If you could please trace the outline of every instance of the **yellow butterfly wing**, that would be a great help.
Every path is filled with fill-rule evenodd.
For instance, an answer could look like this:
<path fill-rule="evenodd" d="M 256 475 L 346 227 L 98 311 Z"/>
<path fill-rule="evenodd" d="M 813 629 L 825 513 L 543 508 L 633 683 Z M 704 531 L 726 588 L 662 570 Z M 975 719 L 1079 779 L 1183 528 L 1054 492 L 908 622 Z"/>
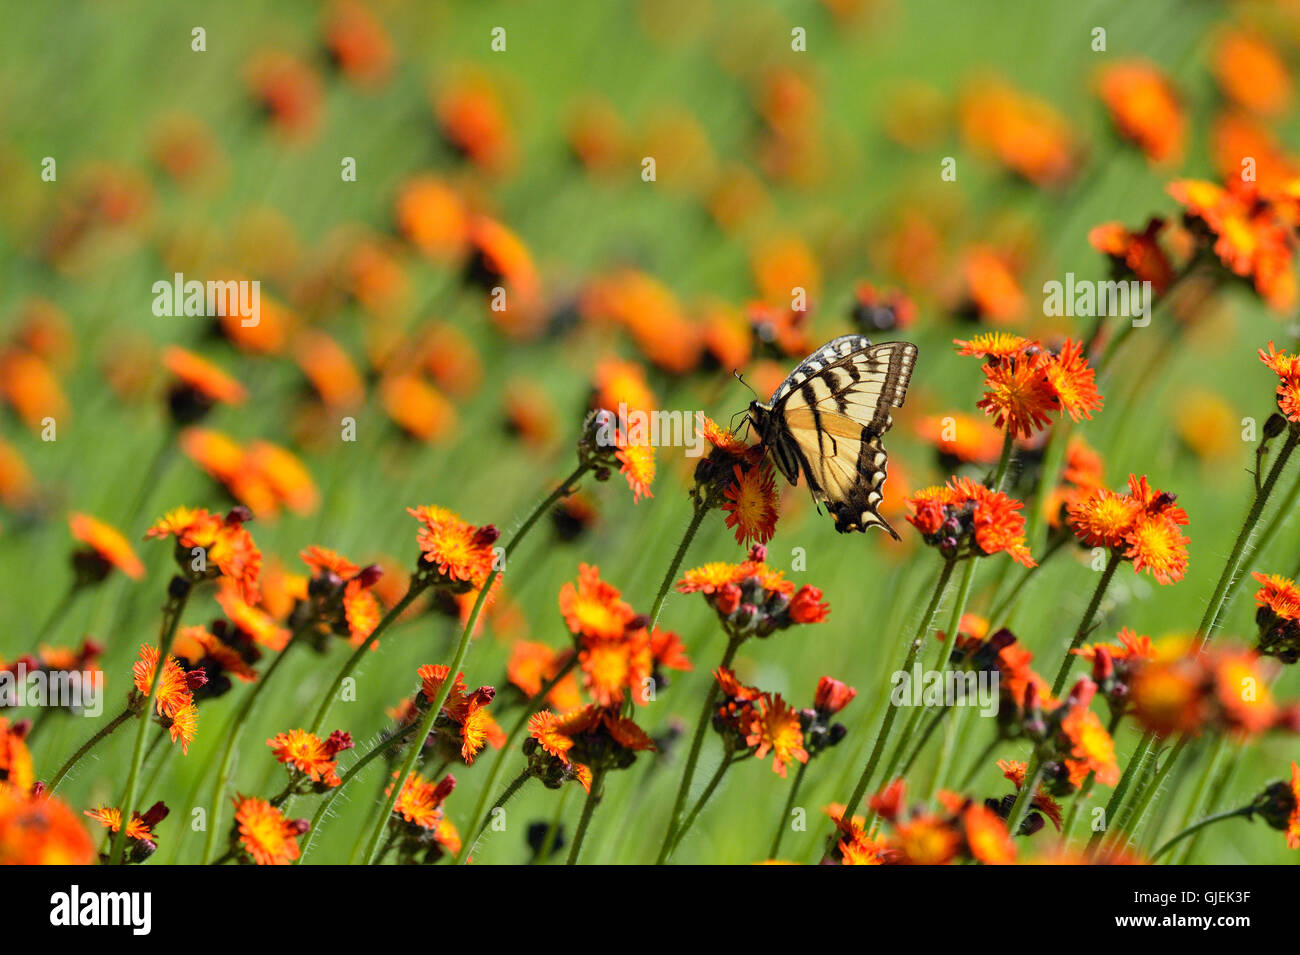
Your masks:
<path fill-rule="evenodd" d="M 880 438 L 893 425 L 892 409 L 903 404 L 917 353 L 916 346 L 903 341 L 845 350 L 850 345 L 866 341 L 857 336 L 847 336 L 823 347 L 800 366 L 776 408 L 787 453 L 797 458 L 815 499 L 826 505 L 839 532 L 861 531 L 879 525 L 897 539 L 897 534 L 878 512 L 889 459 Z"/>

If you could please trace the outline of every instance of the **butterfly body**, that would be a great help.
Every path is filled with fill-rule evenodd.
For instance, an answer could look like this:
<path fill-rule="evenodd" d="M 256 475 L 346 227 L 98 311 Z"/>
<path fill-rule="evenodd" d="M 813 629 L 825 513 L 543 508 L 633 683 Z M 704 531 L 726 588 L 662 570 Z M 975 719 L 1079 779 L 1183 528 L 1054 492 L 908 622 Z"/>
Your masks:
<path fill-rule="evenodd" d="M 898 539 L 898 534 L 877 512 L 886 475 L 887 455 L 880 438 L 892 425 L 892 409 L 903 404 L 917 353 L 915 345 L 905 342 L 890 342 L 874 345 L 862 335 L 844 335 L 825 344 L 798 365 L 765 403 L 753 401 L 748 411 L 752 424 L 775 464 L 793 486 L 803 472 L 815 500 L 826 505 L 838 532 L 863 531 L 877 525 Z"/>

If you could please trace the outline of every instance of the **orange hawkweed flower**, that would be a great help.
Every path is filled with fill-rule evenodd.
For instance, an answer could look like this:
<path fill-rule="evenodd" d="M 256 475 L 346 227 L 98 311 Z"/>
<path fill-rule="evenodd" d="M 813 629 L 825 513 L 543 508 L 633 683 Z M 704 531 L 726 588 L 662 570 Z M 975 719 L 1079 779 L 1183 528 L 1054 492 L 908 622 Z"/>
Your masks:
<path fill-rule="evenodd" d="M 1290 784 L 1292 796 L 1296 808 L 1293 809 L 1289 818 L 1287 830 L 1287 846 L 1292 849 L 1300 849 L 1300 767 L 1293 761 L 1292 766 L 1292 775 Z M 4 839 L 0 838 L 1 845 Z"/>
<path fill-rule="evenodd" d="M 1032 806 L 1043 813 L 1053 824 L 1058 831 L 1061 829 L 1063 818 L 1060 804 L 1040 785 L 1033 798 Z M 1027 763 L 1023 761 L 999 760 L 997 766 L 1006 778 L 1014 783 L 1017 790 L 1023 787 L 1027 773 Z"/>
<path fill-rule="evenodd" d="M 97 822 L 115 834 L 120 828 L 121 822 L 121 810 L 113 807 L 100 807 L 92 810 L 87 810 L 82 814 Z M 127 827 L 127 838 L 134 840 L 147 840 L 152 841 L 152 832 L 150 827 L 144 822 L 140 812 L 133 812 L 131 820 Z"/>
<path fill-rule="evenodd" d="M 1016 850 L 1005 823 L 996 813 L 984 806 L 971 804 L 961 811 L 961 819 L 966 843 L 972 856 L 983 864 L 998 865 L 1014 864 L 1016 856 Z"/>
<path fill-rule="evenodd" d="M 572 650 L 557 651 L 542 643 L 520 640 L 514 643 L 507 665 L 507 679 L 527 697 L 531 698 L 540 692 L 544 682 L 553 678 L 571 655 Z M 562 713 L 578 708 L 581 704 L 575 676 L 569 674 L 552 689 L 547 699 L 552 706 Z"/>
<path fill-rule="evenodd" d="M 557 788 L 570 779 L 577 779 L 589 793 L 592 778 L 591 765 L 597 763 L 623 768 L 631 764 L 637 752 L 657 749 L 654 741 L 630 719 L 620 716 L 617 709 L 589 705 L 559 718 L 547 709 L 529 718 L 530 739 L 525 745 L 532 772 L 549 788 Z"/>
<path fill-rule="evenodd" d="M 202 668 L 212 681 L 217 673 L 230 673 L 245 683 L 257 680 L 257 673 L 237 648 L 226 642 L 200 625 L 182 627 L 176 635 L 173 647 L 175 656 L 185 661 L 189 669 Z"/>
<path fill-rule="evenodd" d="M 1252 112 L 1270 115 L 1282 114 L 1291 103 L 1293 83 L 1284 61 L 1275 47 L 1267 40 L 1255 33 L 1244 30 L 1232 29 L 1222 32 L 1215 43 L 1211 61 L 1211 70 L 1217 83 L 1227 97 Z"/>
<path fill-rule="evenodd" d="M 687 571 L 676 586 L 679 593 L 701 593 L 733 634 L 745 633 L 766 636 L 796 624 L 823 622 L 829 614 L 829 606 L 821 603 L 822 591 L 808 584 L 798 588 L 781 573 L 765 564 L 766 548 L 760 544 L 753 544 L 746 561 L 740 564 L 713 563 Z"/>
<path fill-rule="evenodd" d="M 514 140 L 501 98 L 495 88 L 485 76 L 473 75 L 448 84 L 433 96 L 433 108 L 444 138 L 472 162 L 491 172 L 501 172 L 512 162 L 514 150 Z"/>
<path fill-rule="evenodd" d="M 385 376 L 380 384 L 380 395 L 386 411 L 395 424 L 411 437 L 423 442 L 437 442 L 451 434 L 456 418 L 455 409 L 445 396 L 422 376 L 416 373 L 399 373 Z"/>
<path fill-rule="evenodd" d="M 339 343 L 325 332 L 315 329 L 306 329 L 297 336 L 293 345 L 294 358 L 303 374 L 327 407 L 344 409 L 358 406 L 364 398 L 365 390 L 362 378 L 351 358 Z"/>
<path fill-rule="evenodd" d="M 481 589 L 494 568 L 496 557 L 495 544 L 500 532 L 493 525 L 475 526 L 464 521 L 448 509 L 431 505 L 406 510 L 422 524 L 416 537 L 422 554 L 422 563 L 436 568 L 447 586 L 460 591 Z"/>
<path fill-rule="evenodd" d="M 347 78 L 356 83 L 369 86 L 381 84 L 391 73 L 394 57 L 391 39 L 380 21 L 362 4 L 347 0 L 343 2 L 336 1 L 323 24 L 324 44 L 334 62 Z"/>
<path fill-rule="evenodd" d="M 1067 339 L 1058 353 L 1054 354 L 1043 349 L 1037 341 L 1013 336 L 985 336 L 971 341 L 955 340 L 961 355 L 979 355 L 987 359 L 982 369 L 985 376 L 985 393 L 977 405 L 1011 434 L 1028 438 L 1048 424 L 1051 412 L 1065 412 L 1075 421 L 1088 417 L 1103 404 L 1095 385 L 1095 373 L 1082 353 L 1082 345 Z"/>
<path fill-rule="evenodd" d="M 103 566 L 103 573 L 107 573 L 109 568 L 115 567 L 134 579 L 140 579 L 144 574 L 144 567 L 123 535 L 113 527 L 88 515 L 74 512 L 69 514 L 69 525 L 74 538 L 88 547 L 90 555 Z"/>
<path fill-rule="evenodd" d="M 321 110 L 322 94 L 320 79 L 314 70 L 301 60 L 287 53 L 276 51 L 270 51 L 258 55 L 247 68 L 247 81 L 250 92 L 280 133 L 291 139 L 306 139 L 316 128 Z"/>
<path fill-rule="evenodd" d="M 1155 65 L 1143 60 L 1129 60 L 1115 63 L 1103 69 L 1099 77 L 1098 92 L 1120 134 L 1137 145 L 1153 164 L 1174 163 L 1182 158 L 1187 132 L 1187 116 L 1167 76 Z"/>
<path fill-rule="evenodd" d="M 992 157 L 1014 173 L 1034 184 L 1043 187 L 1059 186 L 1073 177 L 1077 166 L 1076 155 L 1078 151 L 1068 120 L 1046 101 L 1022 93 L 1000 80 L 986 79 L 971 85 L 959 105 L 959 121 L 963 138 L 976 152 Z"/>
<path fill-rule="evenodd" d="M 1095 773 L 1098 782 L 1113 787 L 1118 781 L 1120 776 L 1112 738 L 1096 714 L 1084 704 L 1073 705 L 1061 723 L 1061 730 L 1073 745 L 1065 762 L 1071 784 L 1079 787 L 1090 773 Z"/>
<path fill-rule="evenodd" d="M 68 403 L 55 373 L 44 359 L 23 349 L 7 347 L 0 349 L 0 392 L 10 403 L 19 417 L 34 431 L 41 431 L 45 417 L 53 417 L 62 422 L 68 410 Z"/>
<path fill-rule="evenodd" d="M 422 253 L 438 260 L 453 260 L 463 255 L 467 247 L 469 228 L 469 215 L 463 200 L 456 190 L 441 180 L 431 176 L 419 176 L 406 183 L 398 194 L 395 215 L 399 232 Z"/>
<path fill-rule="evenodd" d="M 1277 575 L 1267 575 L 1254 571 L 1251 576 L 1262 585 L 1255 595 L 1256 605 L 1262 608 L 1266 607 L 1277 617 L 1290 620 L 1300 619 L 1300 590 L 1293 580 Z"/>
<path fill-rule="evenodd" d="M 175 657 L 169 656 L 158 679 L 154 702 L 158 715 L 171 719 L 181 710 L 193 703 L 193 689 L 191 677 Z M 142 696 L 148 696 L 153 683 L 160 653 L 156 646 L 145 644 L 140 646 L 139 659 L 133 666 L 133 681 L 136 689 Z"/>
<path fill-rule="evenodd" d="M 1079 435 L 1071 434 L 1068 444 L 1060 482 L 1043 498 L 1042 509 L 1050 527 L 1054 529 L 1060 528 L 1068 517 L 1070 507 L 1078 504 L 1090 493 L 1104 484 L 1105 468 L 1101 456 Z"/>
<path fill-rule="evenodd" d="M 309 472 L 300 460 L 288 450 L 266 441 L 256 440 L 247 445 L 241 467 L 255 472 L 270 489 L 275 498 L 277 504 L 282 504 L 295 514 L 302 515 L 313 513 L 319 502 L 318 490 Z"/>
<path fill-rule="evenodd" d="M 280 810 L 266 801 L 256 797 L 247 797 L 239 795 L 233 801 L 236 808 L 235 818 L 240 844 L 258 865 L 288 865 L 299 857 L 300 851 L 297 839 L 311 828 L 306 820 L 286 820 Z"/>
<path fill-rule="evenodd" d="M 96 860 L 94 843 L 78 816 L 56 797 L 31 797 L 13 787 L 0 784 L 0 865 L 90 865 Z"/>
<path fill-rule="evenodd" d="M 456 727 L 459 757 L 468 765 L 472 764 L 475 756 L 487 743 L 498 749 L 505 743 L 505 735 L 486 709 L 495 696 L 495 688 L 483 685 L 471 693 L 463 682 L 463 673 L 458 673 L 439 714 Z M 416 671 L 421 679 L 421 693 L 430 705 L 435 701 L 450 672 L 448 667 L 441 665 L 423 665 Z"/>
<path fill-rule="evenodd" d="M 656 408 L 656 399 L 645 379 L 645 372 L 640 364 L 610 359 L 598 362 L 593 378 L 593 387 L 590 407 L 594 410 L 607 410 L 617 415 L 624 405 L 629 412 L 635 411 L 650 412 Z"/>
<path fill-rule="evenodd" d="M 25 741 L 30 722 L 25 721 L 12 725 L 7 718 L 0 716 L 0 791 L 14 790 L 23 795 L 29 794 L 35 783 L 34 769 L 30 752 Z"/>
<path fill-rule="evenodd" d="M 174 536 L 185 553 L 178 555 L 178 562 L 187 573 L 192 573 L 192 548 L 203 548 L 208 566 L 206 577 L 225 577 L 238 587 L 240 597 L 248 604 L 255 605 L 259 602 L 258 581 L 262 563 L 262 554 L 243 525 L 250 517 L 248 509 L 235 507 L 225 517 L 209 513 L 206 509 L 182 507 L 170 511 L 146 532 L 146 539 Z"/>
<path fill-rule="evenodd" d="M 1128 494 L 1118 494 L 1105 488 L 1094 488 L 1068 507 L 1069 523 L 1076 537 L 1089 546 L 1104 546 L 1132 562 L 1135 572 L 1148 571 L 1158 583 L 1169 584 L 1182 579 L 1187 565 L 1187 539 L 1178 529 L 1189 522 L 1186 513 L 1174 504 L 1175 495 L 1148 487 L 1146 476 L 1130 475 Z"/>
<path fill-rule="evenodd" d="M 461 844 L 455 829 L 445 818 L 444 802 L 457 785 L 453 775 L 446 775 L 436 783 L 413 772 L 404 782 L 393 808 L 393 813 L 409 824 L 435 833 L 439 842 L 449 851 L 454 853 L 459 851 Z M 392 787 L 391 783 L 385 793 L 391 795 Z M 393 778 L 397 777 L 399 773 L 393 772 Z"/>
<path fill-rule="evenodd" d="M 773 771 L 782 778 L 786 777 L 787 766 L 794 760 L 804 763 L 808 763 L 809 755 L 803 744 L 804 736 L 799 713 L 787 704 L 778 693 L 773 697 L 763 696 L 755 707 L 749 733 L 746 740 L 749 746 L 757 747 L 755 757 L 761 760 L 770 751 L 773 755 Z"/>
<path fill-rule="evenodd" d="M 642 497 L 653 497 L 650 487 L 655 477 L 655 448 L 647 443 L 630 444 L 625 436 L 620 435 L 615 456 L 621 465 L 620 470 L 633 494 L 634 504 Z"/>
<path fill-rule="evenodd" d="M 1135 573 L 1147 569 L 1158 584 L 1169 584 L 1182 580 L 1186 569 L 1188 538 L 1182 535 L 1175 521 L 1162 517 L 1151 519 L 1140 519 L 1126 537 L 1128 546 L 1123 555 L 1132 562 Z"/>
<path fill-rule="evenodd" d="M 247 390 L 236 380 L 211 362 L 194 353 L 177 346 L 170 346 L 163 351 L 162 360 L 165 367 L 182 387 L 196 393 L 210 405 L 221 403 L 236 405 L 243 403 L 247 397 Z"/>
<path fill-rule="evenodd" d="M 1106 222 L 1089 231 L 1089 241 L 1093 248 L 1110 258 L 1119 276 L 1131 276 L 1140 281 L 1149 281 L 1156 296 L 1163 294 L 1173 282 L 1174 269 L 1157 238 L 1166 224 L 1161 218 L 1151 218 L 1142 232 L 1132 232 L 1120 222 Z"/>
<path fill-rule="evenodd" d="M 1290 229 L 1273 204 L 1251 194 L 1245 186 L 1230 191 L 1205 180 L 1177 180 L 1167 185 L 1167 192 L 1184 207 L 1184 219 L 1196 234 L 1209 244 L 1225 269 L 1239 277 L 1251 279 L 1257 293 L 1278 313 L 1289 313 L 1300 296 L 1292 263 L 1294 240 Z"/>
<path fill-rule="evenodd" d="M 291 635 L 288 629 L 277 624 L 271 615 L 245 601 L 242 590 L 237 583 L 224 577 L 218 584 L 216 599 L 229 621 L 240 631 L 261 646 L 276 652 L 283 650 L 287 644 Z M 300 598 L 306 599 L 305 583 Z"/>
<path fill-rule="evenodd" d="M 559 606 L 566 623 L 572 633 L 591 640 L 616 640 L 622 637 L 636 616 L 635 611 L 622 599 L 619 589 L 600 578 L 598 568 L 592 565 L 580 564 L 577 584 L 567 583 L 562 586 L 559 596 Z"/>
<path fill-rule="evenodd" d="M 1035 563 L 1025 543 L 1024 532 L 1023 504 L 1001 492 L 995 492 L 968 478 L 954 476 L 946 486 L 922 489 L 906 501 L 910 512 L 907 518 L 922 534 L 926 541 L 947 556 L 957 555 L 964 550 L 982 557 L 1005 551 L 1014 561 L 1031 568 Z"/>
<path fill-rule="evenodd" d="M 1199 653 L 1189 654 L 1181 641 L 1157 649 L 1155 656 L 1138 667 L 1131 681 L 1131 696 L 1134 715 L 1143 726 L 1163 735 L 1175 732 L 1197 733 L 1206 730 L 1254 736 L 1273 728 L 1287 728 L 1290 724 L 1289 711 L 1276 704 L 1268 690 L 1271 674 L 1259 654 L 1232 647 L 1203 648 Z"/>
<path fill-rule="evenodd" d="M 304 729 L 296 729 L 286 733 L 280 733 L 265 742 L 271 747 L 277 760 L 304 774 L 314 782 L 321 783 L 328 787 L 337 787 L 341 781 L 337 773 L 337 754 L 353 746 L 350 734 L 337 730 L 324 740 Z"/>
<path fill-rule="evenodd" d="M 1284 351 L 1278 352 L 1270 340 L 1268 351 L 1259 350 L 1259 359 L 1279 377 L 1279 383 L 1276 390 L 1276 400 L 1279 411 L 1292 423 L 1300 423 L 1300 356 L 1290 354 Z"/>
<path fill-rule="evenodd" d="M 734 467 L 735 480 L 724 490 L 723 510 L 729 512 L 724 525 L 734 529 L 737 542 L 747 547 L 752 543 L 765 544 L 773 537 L 777 520 L 777 497 L 773 467 L 769 460 L 762 464 L 744 471 L 739 464 Z"/>

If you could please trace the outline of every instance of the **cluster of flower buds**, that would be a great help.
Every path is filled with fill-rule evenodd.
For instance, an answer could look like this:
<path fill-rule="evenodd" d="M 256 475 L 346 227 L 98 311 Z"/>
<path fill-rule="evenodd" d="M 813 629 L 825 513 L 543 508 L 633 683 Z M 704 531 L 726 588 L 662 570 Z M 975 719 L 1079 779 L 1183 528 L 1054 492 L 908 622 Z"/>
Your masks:
<path fill-rule="evenodd" d="M 1082 657 L 1092 664 L 1092 679 L 1107 702 L 1112 716 L 1116 717 L 1126 712 L 1131 695 L 1131 689 L 1134 678 L 1146 662 L 1154 658 L 1155 652 L 1149 637 L 1137 634 L 1125 627 L 1118 635 L 1119 644 L 1100 644 L 1088 645 L 1072 650 L 1072 654 Z"/>
<path fill-rule="evenodd" d="M 426 779 L 418 773 L 412 773 L 406 780 L 395 802 L 389 821 L 390 834 L 396 847 L 398 864 L 435 863 L 447 853 L 460 852 L 461 842 L 458 834 L 445 813 L 445 802 L 456 787 L 456 778 L 449 774 L 436 782 L 432 779 Z"/>
<path fill-rule="evenodd" d="M 1271 828 L 1287 833 L 1289 847 L 1293 849 L 1300 848 L 1300 767 L 1293 763 L 1291 781 L 1280 780 L 1270 784 L 1256 796 L 1244 814 L 1248 817 L 1258 814 Z"/>
<path fill-rule="evenodd" d="M 608 409 L 598 409 L 589 412 L 583 422 L 577 446 L 578 461 L 590 469 L 595 480 L 599 482 L 608 481 L 612 474 L 618 470 L 616 430 L 617 415 Z"/>
<path fill-rule="evenodd" d="M 822 622 L 829 615 L 829 606 L 822 602 L 822 590 L 812 585 L 795 586 L 780 573 L 765 564 L 766 548 L 755 543 L 751 548 L 747 560 L 741 564 L 712 564 L 688 573 L 678 587 L 680 593 L 701 592 L 718 615 L 729 635 L 738 640 L 754 636 L 764 638 L 797 624 Z"/>
<path fill-rule="evenodd" d="M 219 618 L 213 621 L 207 630 L 201 627 L 184 628 L 178 635 L 173 650 L 186 672 L 200 672 L 207 678 L 202 687 L 194 691 L 195 701 L 218 698 L 232 689 L 232 677 L 243 680 L 255 679 L 255 666 L 262 658 L 262 652 L 252 635 L 242 628 Z"/>
<path fill-rule="evenodd" d="M 841 722 L 832 722 L 832 718 L 856 697 L 856 689 L 828 676 L 822 676 L 819 681 L 815 695 L 813 707 L 799 711 L 800 724 L 805 736 L 805 747 L 811 757 L 826 749 L 838 745 L 847 735 L 847 727 Z"/>
<path fill-rule="evenodd" d="M 170 810 L 161 800 L 151 806 L 145 813 L 133 812 L 125 834 L 127 838 L 125 859 L 128 864 L 139 864 L 151 857 L 157 849 L 153 829 L 169 815 Z M 88 816 L 115 833 L 119 830 L 121 819 L 121 810 L 108 807 L 85 812 Z M 106 853 L 100 856 L 101 863 L 107 864 L 110 856 Z"/>
<path fill-rule="evenodd" d="M 1118 782 L 1119 774 L 1112 738 L 1089 707 L 1098 686 L 1085 676 L 1076 684 L 1065 701 L 1054 701 L 1041 692 L 1037 683 L 1029 683 L 1026 689 L 1022 727 L 1024 734 L 1034 741 L 1040 759 L 1044 765 L 1043 786 L 1051 795 L 1066 796 L 1076 792 L 1090 774 L 1095 773 L 1099 782 L 1109 786 Z"/>
<path fill-rule="evenodd" d="M 1256 572 L 1253 577 L 1263 585 L 1256 595 L 1257 607 L 1256 618 L 1259 640 L 1256 650 L 1259 655 L 1273 657 L 1285 664 L 1292 664 L 1300 660 L 1300 591 L 1292 580 L 1276 575 L 1268 576 Z"/>
<path fill-rule="evenodd" d="M 529 771 L 548 788 L 554 789 L 575 778 L 589 790 L 594 773 L 629 768 L 635 761 L 637 752 L 655 750 L 655 744 L 633 720 L 620 715 L 618 708 L 589 705 L 561 717 L 547 710 L 536 714 L 530 720 L 530 736 L 522 748 L 529 761 Z"/>

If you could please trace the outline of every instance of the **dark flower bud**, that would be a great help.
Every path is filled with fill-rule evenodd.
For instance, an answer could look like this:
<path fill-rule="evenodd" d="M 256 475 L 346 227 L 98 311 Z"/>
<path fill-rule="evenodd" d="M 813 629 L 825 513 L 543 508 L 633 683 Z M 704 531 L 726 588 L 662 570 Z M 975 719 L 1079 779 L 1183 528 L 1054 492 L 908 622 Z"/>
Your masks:
<path fill-rule="evenodd" d="M 225 520 L 226 524 L 241 524 L 253 520 L 253 512 L 245 505 L 236 505 L 227 514 Z"/>
<path fill-rule="evenodd" d="M 1251 805 L 1250 811 L 1258 815 L 1272 828 L 1283 831 L 1289 828 L 1291 818 L 1297 808 L 1296 796 L 1290 784 L 1281 780 L 1271 784 L 1257 796 Z"/>
<path fill-rule="evenodd" d="M 382 578 L 383 574 L 383 569 L 379 566 L 375 564 L 365 566 L 357 575 L 356 579 L 363 588 L 370 588 Z"/>
<path fill-rule="evenodd" d="M 175 600 L 181 600 L 188 596 L 191 589 L 191 583 L 187 580 L 179 576 L 174 575 L 169 582 L 168 587 L 168 594 L 170 599 Z"/>
<path fill-rule="evenodd" d="M 169 815 L 170 810 L 163 801 L 158 801 L 151 806 L 141 817 L 141 821 L 147 826 L 151 828 L 165 819 Z"/>

